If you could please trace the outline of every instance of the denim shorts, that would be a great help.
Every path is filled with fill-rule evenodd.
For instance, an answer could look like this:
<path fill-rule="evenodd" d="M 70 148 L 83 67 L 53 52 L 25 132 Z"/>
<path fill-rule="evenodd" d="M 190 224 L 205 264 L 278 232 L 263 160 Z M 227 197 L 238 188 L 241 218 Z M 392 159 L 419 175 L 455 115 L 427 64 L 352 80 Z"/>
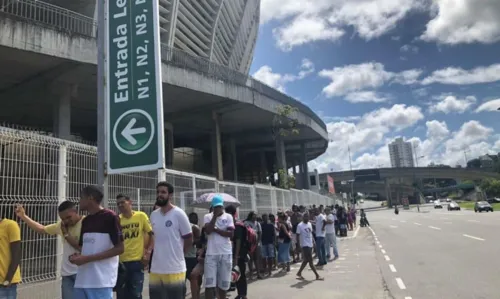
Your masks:
<path fill-rule="evenodd" d="M 4 287 L 0 288 L 0 299 L 16 299 L 17 297 L 17 285 L 12 285 L 8 287 Z"/>
<path fill-rule="evenodd" d="M 275 248 L 274 244 L 265 244 L 267 245 L 262 245 L 261 250 L 262 258 L 267 259 L 271 259 L 275 257 Z"/>
<path fill-rule="evenodd" d="M 226 291 L 230 288 L 231 280 L 232 269 L 233 265 L 232 254 L 222 254 L 218 255 L 206 255 L 205 260 L 204 275 L 205 273 L 205 288 L 212 288 L 217 287 L 222 290 Z"/>

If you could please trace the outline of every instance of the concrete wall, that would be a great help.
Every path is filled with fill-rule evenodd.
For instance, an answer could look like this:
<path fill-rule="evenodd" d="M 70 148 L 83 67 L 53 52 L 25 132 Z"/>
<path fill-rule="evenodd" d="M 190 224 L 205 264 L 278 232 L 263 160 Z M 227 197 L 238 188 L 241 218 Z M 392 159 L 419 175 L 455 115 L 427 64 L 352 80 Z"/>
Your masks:
<path fill-rule="evenodd" d="M 5 18 L 0 18 L 0 46 L 4 46 L 67 59 L 84 63 L 97 64 L 97 48 L 95 39 L 73 36 L 47 28 Z M 168 84 L 179 86 L 233 100 L 254 105 L 262 109 L 275 113 L 281 103 L 270 98 L 252 89 L 249 81 L 246 87 L 221 81 L 190 70 L 163 64 L 163 81 Z M 328 139 L 328 133 L 310 117 L 299 111 L 296 116 L 299 123 L 310 127 L 324 139 Z"/>
<path fill-rule="evenodd" d="M 73 36 L 44 27 L 39 24 L 32 24 L 24 22 L 16 21 L 10 18 L 0 17 L 0 46 L 4 46 L 51 56 L 55 56 L 61 58 L 74 60 L 84 63 L 96 63 L 97 52 L 96 47 L 96 40 L 94 39 L 76 35 Z"/>

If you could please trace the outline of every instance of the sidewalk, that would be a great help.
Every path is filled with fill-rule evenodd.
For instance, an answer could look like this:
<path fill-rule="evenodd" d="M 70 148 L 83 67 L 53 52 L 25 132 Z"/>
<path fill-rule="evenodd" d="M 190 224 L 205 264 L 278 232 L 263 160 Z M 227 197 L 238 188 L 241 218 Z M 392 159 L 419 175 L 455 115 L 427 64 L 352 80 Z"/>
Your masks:
<path fill-rule="evenodd" d="M 305 298 L 310 299 L 336 298 L 343 299 L 377 299 L 390 298 L 386 294 L 383 280 L 376 257 L 376 253 L 371 232 L 366 228 L 361 228 L 355 238 L 347 239 L 338 242 L 340 259 L 330 263 L 322 269 L 318 271 L 325 281 L 315 281 L 313 272 L 306 267 L 303 274 L 306 280 L 302 281 L 297 280 L 295 275 L 301 264 L 294 264 L 290 273 L 284 275 L 277 273 L 269 278 L 250 282 L 248 290 L 248 298 L 264 299 L 301 299 Z"/>

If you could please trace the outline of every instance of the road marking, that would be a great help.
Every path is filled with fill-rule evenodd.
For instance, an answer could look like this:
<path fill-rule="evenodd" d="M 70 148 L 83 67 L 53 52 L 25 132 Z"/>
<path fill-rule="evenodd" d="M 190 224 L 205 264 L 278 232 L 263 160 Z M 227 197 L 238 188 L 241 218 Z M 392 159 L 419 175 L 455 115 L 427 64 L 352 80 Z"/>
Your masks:
<path fill-rule="evenodd" d="M 431 226 L 429 226 L 429 228 L 437 230 L 441 230 L 442 229 L 437 227 Z"/>
<path fill-rule="evenodd" d="M 347 260 L 345 258 L 341 257 L 340 256 L 339 260 L 342 261 Z"/>
<path fill-rule="evenodd" d="M 383 248 L 383 246 L 381 245 L 379 245 L 379 248 Z"/>
<path fill-rule="evenodd" d="M 386 251 L 383 249 L 381 249 L 382 254 L 386 254 Z"/>
<path fill-rule="evenodd" d="M 390 261 L 390 257 L 388 255 L 384 255 L 384 257 L 386 261 Z"/>
<path fill-rule="evenodd" d="M 468 222 L 480 223 L 479 222 L 481 221 L 475 220 L 468 220 Z"/>
<path fill-rule="evenodd" d="M 398 286 L 401 290 L 405 290 L 406 288 L 406 287 L 402 279 L 400 278 L 396 278 L 396 281 Z"/>
<path fill-rule="evenodd" d="M 442 220 L 449 220 L 449 218 L 441 217 Z"/>
<path fill-rule="evenodd" d="M 407 222 L 403 220 L 399 221 L 402 223 L 406 223 Z"/>
<path fill-rule="evenodd" d="M 390 225 L 391 228 L 397 228 L 397 226 Z"/>
<path fill-rule="evenodd" d="M 419 226 L 423 225 L 419 223 L 414 223 L 415 225 Z"/>
<path fill-rule="evenodd" d="M 446 224 L 452 224 L 452 222 L 443 222 Z"/>
<path fill-rule="evenodd" d="M 470 236 L 472 235 L 463 234 L 463 236 L 469 238 L 480 241 L 484 241 L 486 240 L 478 237 Z"/>
<path fill-rule="evenodd" d="M 390 270 L 394 273 L 397 272 L 397 271 L 394 265 L 393 264 L 389 264 L 389 266 Z"/>
<path fill-rule="evenodd" d="M 412 299 L 412 297 L 406 296 L 405 299 Z"/>

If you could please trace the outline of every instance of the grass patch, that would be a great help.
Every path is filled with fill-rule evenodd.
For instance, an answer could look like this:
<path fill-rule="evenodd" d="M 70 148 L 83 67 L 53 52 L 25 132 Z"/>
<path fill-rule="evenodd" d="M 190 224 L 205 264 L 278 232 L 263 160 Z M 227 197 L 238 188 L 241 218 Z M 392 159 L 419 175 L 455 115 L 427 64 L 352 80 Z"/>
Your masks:
<path fill-rule="evenodd" d="M 474 210 L 474 206 L 475 202 L 460 202 L 459 205 L 461 208 L 470 210 Z M 492 206 L 494 210 L 500 210 L 500 203 L 494 203 L 490 205 Z"/>

